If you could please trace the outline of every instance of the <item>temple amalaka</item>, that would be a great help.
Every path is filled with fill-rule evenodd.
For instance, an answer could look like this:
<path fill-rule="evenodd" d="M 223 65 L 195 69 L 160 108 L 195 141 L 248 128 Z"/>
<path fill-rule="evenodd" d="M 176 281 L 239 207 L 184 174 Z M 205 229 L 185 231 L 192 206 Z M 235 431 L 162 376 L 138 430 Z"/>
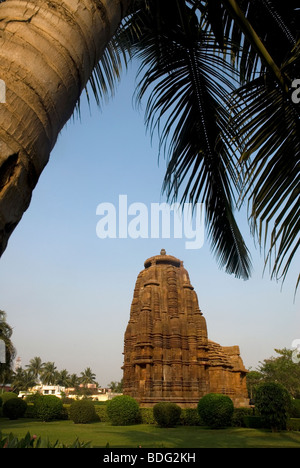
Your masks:
<path fill-rule="evenodd" d="M 145 261 L 144 268 L 137 277 L 130 314 L 130 319 L 126 329 L 124 342 L 123 393 L 135 398 L 141 406 L 151 406 L 160 401 L 171 401 L 182 407 L 195 407 L 201 397 L 210 392 L 226 394 L 233 400 L 235 406 L 247 406 L 249 401 L 246 386 L 246 377 L 247 371 L 240 356 L 239 346 L 224 347 L 208 339 L 206 320 L 199 308 L 197 295 L 190 281 L 189 276 L 181 261 L 162 250 L 160 255 L 152 257 Z"/>

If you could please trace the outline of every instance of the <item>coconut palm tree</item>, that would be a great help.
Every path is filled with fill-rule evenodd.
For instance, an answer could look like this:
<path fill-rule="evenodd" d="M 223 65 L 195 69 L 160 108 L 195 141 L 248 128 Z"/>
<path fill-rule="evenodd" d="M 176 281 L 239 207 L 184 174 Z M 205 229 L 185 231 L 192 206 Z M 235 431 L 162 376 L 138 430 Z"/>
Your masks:
<path fill-rule="evenodd" d="M 30 360 L 28 365 L 24 366 L 27 367 L 29 372 L 31 372 L 35 379 L 36 379 L 39 381 L 40 381 L 40 377 L 43 371 L 44 365 L 40 357 L 35 357 Z"/>
<path fill-rule="evenodd" d="M 270 259 L 275 251 L 272 274 L 285 276 L 299 245 L 299 110 L 291 98 L 291 86 L 293 78 L 300 78 L 299 63 L 299 10 L 295 0 L 285 3 L 280 0 L 122 0 L 104 4 L 91 0 L 41 1 L 7 0 L 0 3 L 1 48 L 0 53 L 0 78 L 6 83 L 6 104 L 0 104 L 0 256 L 4 250 L 9 237 L 29 204 L 32 191 L 48 159 L 60 130 L 72 114 L 89 79 L 98 101 L 119 76 L 120 64 L 120 48 L 141 61 L 140 86 L 136 96 L 141 100 L 148 92 L 149 98 L 146 110 L 146 121 L 152 130 L 162 125 L 161 146 L 169 160 L 163 188 L 169 196 L 195 202 L 205 202 L 208 233 L 214 253 L 222 267 L 239 277 L 248 278 L 251 270 L 249 254 L 234 217 L 234 208 L 245 196 L 250 202 L 250 219 L 261 243 L 268 239 L 266 259 Z M 117 32 L 117 26 L 123 18 L 121 27 Z"/>
<path fill-rule="evenodd" d="M 249 203 L 249 213 L 253 234 L 258 234 L 259 243 L 266 248 L 266 261 L 271 260 L 271 276 L 285 277 L 299 246 L 299 163 L 300 135 L 299 118 L 300 106 L 291 99 L 291 88 L 294 78 L 300 76 L 300 49 L 299 10 L 297 2 L 291 1 L 288 5 L 278 0 L 164 0 L 135 0 L 127 20 L 122 26 L 121 38 L 125 44 L 129 42 L 132 55 L 141 61 L 138 101 L 147 95 L 146 122 L 152 131 L 161 127 L 160 140 L 168 161 L 164 187 L 169 197 L 181 197 L 182 201 L 205 202 L 209 238 L 218 259 L 228 272 L 247 279 L 251 267 L 247 250 L 233 216 L 233 209 L 247 198 Z"/>
<path fill-rule="evenodd" d="M 45 385 L 53 385 L 56 383 L 57 369 L 54 362 L 46 362 L 43 367 L 42 370 L 40 378 L 41 378 L 41 382 Z"/>
<path fill-rule="evenodd" d="M 96 375 L 92 372 L 91 368 L 87 367 L 82 373 L 81 371 L 81 375 L 80 380 L 83 385 L 86 386 L 89 384 L 91 384 L 96 383 L 96 379 L 95 381 Z"/>
<path fill-rule="evenodd" d="M 117 70 L 116 57 L 112 49 L 108 44 L 127 8 L 129 0 L 120 0 L 105 2 L 100 2 L 93 0 L 55 0 L 48 2 L 41 0 L 5 0 L 0 2 L 0 78 L 6 87 L 6 102 L 0 104 L 0 256 L 5 250 L 9 237 L 29 205 L 32 193 L 42 171 L 47 163 L 60 131 L 73 113 L 81 95 L 89 79 L 94 89 L 103 92 L 112 84 L 111 68 Z M 102 57 L 102 66 L 98 65 Z"/>
<path fill-rule="evenodd" d="M 20 391 L 26 391 L 30 388 L 35 386 L 36 384 L 36 379 L 33 373 L 29 370 L 25 370 L 20 367 L 14 373 L 12 377 L 12 387 L 13 391 L 17 393 Z"/>
<path fill-rule="evenodd" d="M 3 357 L 1 352 L 0 369 L 0 384 L 2 385 L 9 381 L 12 371 L 12 366 L 16 351 L 11 340 L 12 333 L 13 331 L 11 326 L 7 323 L 6 318 L 6 313 L 0 309 L 0 339 L 3 344 L 4 349 L 3 350 Z"/>
<path fill-rule="evenodd" d="M 56 379 L 55 383 L 60 386 L 67 387 L 73 386 L 71 384 L 71 377 L 67 370 L 65 369 L 62 370 L 56 373 Z"/>

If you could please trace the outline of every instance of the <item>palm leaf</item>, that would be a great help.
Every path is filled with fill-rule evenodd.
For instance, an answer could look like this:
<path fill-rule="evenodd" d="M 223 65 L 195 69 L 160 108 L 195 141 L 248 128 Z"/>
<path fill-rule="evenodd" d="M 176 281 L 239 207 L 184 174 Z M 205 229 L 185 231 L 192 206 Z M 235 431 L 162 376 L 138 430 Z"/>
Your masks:
<path fill-rule="evenodd" d="M 229 113 L 224 104 L 228 94 L 233 88 L 232 68 L 226 63 L 222 57 L 215 54 L 215 41 L 213 37 L 199 28 L 199 18 L 194 10 L 187 8 L 185 1 L 164 0 L 164 2 L 154 1 L 146 3 L 146 7 L 134 13 L 125 27 L 125 34 L 132 38 L 134 54 L 141 62 L 139 73 L 139 81 L 136 97 L 139 103 L 147 96 L 147 103 L 145 115 L 146 123 L 152 134 L 158 129 L 161 150 L 167 158 L 168 164 L 163 189 L 172 201 L 179 197 L 182 204 L 186 201 L 194 204 L 202 201 L 205 205 L 208 234 L 214 252 L 221 266 L 238 277 L 249 278 L 251 264 L 246 246 L 234 218 L 235 198 L 239 184 L 236 165 L 237 159 L 227 138 L 227 125 Z"/>
<path fill-rule="evenodd" d="M 235 104 L 231 107 L 236 110 L 232 127 L 239 128 L 239 141 L 242 145 L 242 163 L 247 163 L 245 170 L 245 176 L 244 199 L 249 196 L 250 216 L 252 230 L 265 250 L 266 265 L 270 265 L 271 277 L 285 279 L 292 261 L 295 257 L 299 243 L 300 185 L 299 180 L 300 158 L 300 130 L 299 109 L 281 88 L 275 84 L 274 80 L 265 75 L 240 88 L 235 94 Z M 298 66 L 300 57 L 299 48 L 294 48 L 282 69 L 286 76 L 290 76 Z"/>

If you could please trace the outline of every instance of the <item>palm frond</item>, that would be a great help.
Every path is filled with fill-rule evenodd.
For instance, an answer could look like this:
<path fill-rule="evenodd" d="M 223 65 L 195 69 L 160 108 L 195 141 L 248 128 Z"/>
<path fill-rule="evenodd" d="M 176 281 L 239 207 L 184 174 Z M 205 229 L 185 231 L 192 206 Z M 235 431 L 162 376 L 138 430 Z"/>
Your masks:
<path fill-rule="evenodd" d="M 221 266 L 238 277 L 249 278 L 251 264 L 248 251 L 233 215 L 236 195 L 240 181 L 237 176 L 236 157 L 227 138 L 227 123 L 229 119 L 229 113 L 224 104 L 228 94 L 233 88 L 232 68 L 223 58 L 215 53 L 215 42 L 213 37 L 199 28 L 199 16 L 181 0 L 164 0 L 164 2 L 152 1 L 131 18 L 134 29 L 130 36 L 134 39 L 134 54 L 141 62 L 138 86 L 136 96 L 138 103 L 147 98 L 145 117 L 147 125 L 152 134 L 157 130 L 159 135 L 161 150 L 167 158 L 168 165 L 163 187 L 169 198 L 173 200 L 179 197 L 181 202 L 189 201 L 194 205 L 200 201 L 205 204 L 208 235 L 214 252 Z"/>
<path fill-rule="evenodd" d="M 295 105 L 292 100 L 271 78 L 265 75 L 241 87 L 235 94 L 236 102 L 232 107 L 236 112 L 232 127 L 239 128 L 239 141 L 242 145 L 242 152 L 241 163 L 247 163 L 245 170 L 245 185 L 243 199 L 249 197 L 250 217 L 253 234 L 257 236 L 260 244 L 265 250 L 266 265 L 269 264 L 271 271 L 271 277 L 285 279 L 292 261 L 295 257 L 299 246 L 300 184 L 299 176 L 300 162 L 300 131 L 299 106 Z M 293 56 L 289 57 L 286 64 L 282 69 L 286 76 L 290 76 L 296 68 L 300 69 L 299 65 L 300 55 L 299 48 L 292 49 Z"/>

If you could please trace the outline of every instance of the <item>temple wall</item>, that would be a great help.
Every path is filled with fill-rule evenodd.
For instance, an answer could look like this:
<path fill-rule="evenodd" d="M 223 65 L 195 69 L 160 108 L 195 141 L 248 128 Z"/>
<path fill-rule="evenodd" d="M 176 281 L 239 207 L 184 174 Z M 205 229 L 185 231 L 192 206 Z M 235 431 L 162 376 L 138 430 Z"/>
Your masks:
<path fill-rule="evenodd" d="M 188 273 L 179 259 L 163 254 L 145 260 L 145 268 L 138 276 L 134 291 L 129 320 L 124 337 L 123 392 L 137 399 L 141 406 L 151 406 L 160 401 L 172 401 L 183 407 L 195 407 L 201 397 L 210 392 L 223 393 L 229 395 L 235 402 L 246 401 L 247 397 L 245 378 L 247 372 L 240 356 L 238 346 L 225 347 L 208 340 L 206 320 L 199 308 L 197 295 L 190 282 Z"/>

